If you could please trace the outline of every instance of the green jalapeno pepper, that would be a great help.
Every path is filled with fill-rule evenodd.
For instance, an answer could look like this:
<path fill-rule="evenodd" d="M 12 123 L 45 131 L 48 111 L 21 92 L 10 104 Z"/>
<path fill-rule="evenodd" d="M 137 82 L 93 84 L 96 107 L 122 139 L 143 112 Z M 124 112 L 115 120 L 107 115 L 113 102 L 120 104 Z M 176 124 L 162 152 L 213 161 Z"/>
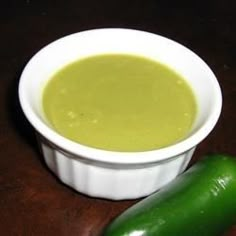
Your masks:
<path fill-rule="evenodd" d="M 169 184 L 164 187 L 159 191 L 144 199 L 134 205 L 119 216 L 106 228 L 103 234 L 105 236 L 213 236 L 222 235 L 232 224 L 236 223 L 236 158 L 225 155 L 208 155 L 191 167 L 184 173 L 179 176 Z"/>

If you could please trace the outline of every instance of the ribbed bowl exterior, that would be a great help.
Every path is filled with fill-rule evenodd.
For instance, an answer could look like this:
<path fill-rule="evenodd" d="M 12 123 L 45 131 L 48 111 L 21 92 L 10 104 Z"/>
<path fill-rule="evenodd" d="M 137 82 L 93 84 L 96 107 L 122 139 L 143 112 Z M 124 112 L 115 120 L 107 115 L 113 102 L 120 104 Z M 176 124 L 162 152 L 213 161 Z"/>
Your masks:
<path fill-rule="evenodd" d="M 156 191 L 171 181 L 179 174 L 185 170 L 191 158 L 195 148 L 192 149 L 182 154 L 171 158 L 171 159 L 156 163 L 137 165 L 133 164 L 127 165 L 114 165 L 107 163 L 102 163 L 82 158 L 63 151 L 53 145 L 47 140 L 43 138 L 39 138 L 41 149 L 46 163 L 50 170 L 65 184 L 79 192 L 90 196 L 95 197 L 113 200 L 117 200 L 134 199 L 146 196 Z"/>

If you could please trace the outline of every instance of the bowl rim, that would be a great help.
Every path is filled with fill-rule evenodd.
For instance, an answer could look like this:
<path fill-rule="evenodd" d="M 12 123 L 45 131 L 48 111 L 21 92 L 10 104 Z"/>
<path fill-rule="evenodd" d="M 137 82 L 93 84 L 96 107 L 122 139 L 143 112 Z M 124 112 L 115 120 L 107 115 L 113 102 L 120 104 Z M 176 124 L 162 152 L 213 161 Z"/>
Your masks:
<path fill-rule="evenodd" d="M 169 159 L 181 154 L 193 148 L 203 140 L 212 130 L 218 121 L 222 107 L 222 98 L 221 89 L 216 77 L 207 64 L 195 53 L 186 47 L 171 39 L 152 33 L 146 31 L 124 28 L 102 28 L 96 29 L 87 30 L 71 34 L 58 39 L 45 46 L 34 55 L 29 61 L 24 68 L 20 78 L 18 90 L 18 94 L 22 110 L 28 120 L 34 128 L 40 134 L 56 147 L 75 156 L 75 158 L 83 158 L 91 161 L 122 164 L 139 164 L 150 163 L 169 160 Z M 133 152 L 113 151 L 105 150 L 87 146 L 70 140 L 62 136 L 47 126 L 34 112 L 27 98 L 25 91 L 25 87 L 27 83 L 27 72 L 30 68 L 31 62 L 37 58 L 38 54 L 54 44 L 67 38 L 89 33 L 95 31 L 99 32 L 108 31 L 126 31 L 151 35 L 155 37 L 160 37 L 185 49 L 192 53 L 194 57 L 198 58 L 201 62 L 209 71 L 214 87 L 212 87 L 216 95 L 211 113 L 204 124 L 195 133 L 190 135 L 185 139 L 169 146 L 154 150 Z"/>

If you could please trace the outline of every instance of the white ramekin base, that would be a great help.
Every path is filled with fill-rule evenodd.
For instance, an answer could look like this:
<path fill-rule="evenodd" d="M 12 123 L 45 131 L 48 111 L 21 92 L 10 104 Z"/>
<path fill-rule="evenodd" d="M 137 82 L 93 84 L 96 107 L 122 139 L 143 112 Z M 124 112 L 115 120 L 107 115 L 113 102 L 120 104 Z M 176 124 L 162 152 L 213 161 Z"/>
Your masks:
<path fill-rule="evenodd" d="M 195 148 L 172 158 L 158 163 L 153 163 L 138 165 L 133 164 L 125 165 L 118 164 L 114 166 L 108 163 L 103 163 L 85 159 L 81 157 L 72 155 L 54 146 L 48 141 L 39 137 L 39 140 L 45 161 L 50 170 L 64 183 L 79 192 L 90 196 L 114 200 L 134 199 L 146 196 L 156 191 L 168 183 L 185 170 L 191 158 Z"/>

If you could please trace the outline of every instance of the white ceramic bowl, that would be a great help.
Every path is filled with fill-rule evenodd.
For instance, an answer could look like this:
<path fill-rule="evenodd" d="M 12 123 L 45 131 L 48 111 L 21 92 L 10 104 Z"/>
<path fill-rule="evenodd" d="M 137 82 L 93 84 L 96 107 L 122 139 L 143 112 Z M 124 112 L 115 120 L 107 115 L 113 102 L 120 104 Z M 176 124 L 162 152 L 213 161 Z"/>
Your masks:
<path fill-rule="evenodd" d="M 209 133 L 214 127 L 220 115 L 222 103 L 221 91 L 216 78 L 213 73 L 203 60 L 187 48 L 169 39 L 151 33 L 128 29 L 94 29 L 69 35 L 50 44 L 38 52 L 27 64 L 20 78 L 19 91 L 20 102 L 24 113 L 37 132 L 45 161 L 48 166 L 59 178 L 63 182 L 80 192 L 91 196 L 117 200 L 138 198 L 148 195 L 157 190 L 172 180 L 186 168 L 191 158 L 195 148 Z M 53 130 L 42 113 L 41 98 L 43 88 L 54 72 L 65 65 L 80 58 L 101 53 L 126 53 L 142 55 L 161 62 L 168 65 L 184 76 L 191 86 L 197 99 L 198 107 L 198 114 L 193 127 L 188 136 L 182 141 L 171 146 L 157 150 L 141 152 L 118 152 L 101 150 L 85 146 L 66 139 Z"/>

